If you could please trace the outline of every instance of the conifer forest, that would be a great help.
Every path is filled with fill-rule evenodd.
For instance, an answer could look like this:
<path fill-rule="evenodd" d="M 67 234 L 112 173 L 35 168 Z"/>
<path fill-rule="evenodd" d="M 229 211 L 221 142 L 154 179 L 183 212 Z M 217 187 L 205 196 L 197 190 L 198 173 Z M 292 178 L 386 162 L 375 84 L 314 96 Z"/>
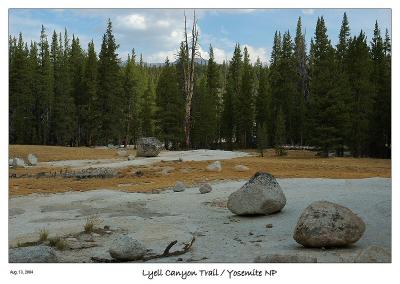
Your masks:
<path fill-rule="evenodd" d="M 310 43 L 306 42 L 301 17 L 297 19 L 296 33 L 292 35 L 287 31 L 275 31 L 273 46 L 268 62 L 251 63 L 248 49 L 237 43 L 230 59 L 219 64 L 215 61 L 213 47 L 209 46 L 209 60 L 202 59 L 196 48 L 197 38 L 201 43 L 201 36 L 194 27 L 177 48 L 176 58 L 166 58 L 163 64 L 150 64 L 144 61 L 141 54 L 136 54 L 132 39 L 132 50 L 126 59 L 120 58 L 118 40 L 114 37 L 112 21 L 105 22 L 105 30 L 100 47 L 95 47 L 93 40 L 83 47 L 77 35 L 49 31 L 43 25 L 38 41 L 25 42 L 23 33 L 9 36 L 9 144 L 24 144 L 78 146 L 92 146 L 113 144 L 134 145 L 138 138 L 153 136 L 164 142 L 167 149 L 239 149 L 263 147 L 279 147 L 285 145 L 314 147 L 324 153 L 335 152 L 338 156 L 349 151 L 353 157 L 391 158 L 391 39 L 388 30 L 381 30 L 378 22 L 371 23 L 374 28 L 373 38 L 368 39 L 362 30 L 352 30 L 348 18 L 344 13 L 337 44 L 333 45 L 327 34 L 327 26 L 323 17 L 318 17 Z"/>

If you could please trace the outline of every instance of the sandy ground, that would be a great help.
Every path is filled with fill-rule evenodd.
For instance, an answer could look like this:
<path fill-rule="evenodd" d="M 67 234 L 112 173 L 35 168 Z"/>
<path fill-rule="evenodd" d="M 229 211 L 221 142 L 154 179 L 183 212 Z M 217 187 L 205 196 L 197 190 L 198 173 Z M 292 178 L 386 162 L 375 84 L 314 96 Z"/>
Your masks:
<path fill-rule="evenodd" d="M 109 258 L 108 249 L 113 240 L 119 233 L 127 232 L 132 234 L 154 252 L 161 253 L 171 241 L 178 240 L 178 246 L 196 236 L 196 240 L 191 251 L 181 256 L 183 262 L 252 262 L 256 256 L 273 253 L 313 255 L 318 258 L 318 262 L 352 262 L 359 250 L 373 244 L 391 248 L 391 178 L 344 179 L 294 179 L 278 179 L 287 198 L 287 203 L 282 212 L 273 215 L 253 217 L 241 217 L 233 215 L 226 207 L 226 202 L 230 193 L 238 189 L 245 181 L 212 183 L 214 189 L 211 193 L 200 195 L 197 187 L 189 188 L 184 192 L 176 193 L 171 190 L 162 191 L 158 194 L 130 193 L 106 189 L 84 192 L 71 192 L 45 195 L 35 194 L 9 198 L 9 241 L 11 246 L 21 242 L 38 240 L 39 229 L 47 228 L 51 236 L 65 236 L 82 231 L 86 218 L 94 215 L 103 220 L 100 226 L 109 225 L 112 233 L 99 236 L 88 236 L 96 247 L 74 250 L 58 251 L 59 258 L 65 262 L 90 262 L 90 256 Z M 338 249 L 306 249 L 297 244 L 292 238 L 293 229 L 303 209 L 315 200 L 328 200 L 349 207 L 366 222 L 366 231 L 361 240 L 351 247 Z M 178 256 L 156 260 L 162 262 L 177 262 Z M 273 228 L 266 228 L 266 224 L 272 224 Z"/>

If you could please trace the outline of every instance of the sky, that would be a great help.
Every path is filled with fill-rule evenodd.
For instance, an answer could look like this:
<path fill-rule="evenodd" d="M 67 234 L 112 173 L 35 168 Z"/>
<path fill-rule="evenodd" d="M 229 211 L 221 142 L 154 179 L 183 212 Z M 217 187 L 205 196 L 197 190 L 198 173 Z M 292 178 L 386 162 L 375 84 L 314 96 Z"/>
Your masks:
<path fill-rule="evenodd" d="M 82 46 L 85 50 L 89 41 L 94 40 L 96 51 L 100 50 L 102 36 L 105 32 L 108 18 L 112 20 L 114 34 L 117 42 L 120 46 L 118 50 L 119 56 L 123 61 L 134 47 L 137 55 L 142 53 L 145 62 L 152 63 L 163 63 L 168 55 L 170 60 L 174 60 L 183 37 L 184 25 L 184 11 L 187 15 L 190 25 L 193 17 L 193 9 L 48 9 L 9 9 L 9 34 L 16 37 L 21 31 L 25 41 L 38 41 L 42 24 L 46 29 L 49 41 L 54 30 L 58 33 L 67 29 L 70 36 L 74 34 L 79 38 Z M 252 63 L 259 57 L 264 64 L 268 62 L 272 46 L 274 34 L 276 30 L 283 32 L 288 30 L 294 38 L 298 16 L 302 18 L 303 28 L 308 44 L 313 36 L 318 15 L 324 17 L 331 43 L 336 44 L 344 11 L 349 19 L 352 36 L 358 35 L 362 29 L 366 34 L 368 43 L 372 37 L 375 22 L 377 20 L 383 36 L 387 28 L 391 36 L 391 9 L 196 9 L 196 14 L 198 19 L 200 51 L 202 58 L 208 59 L 209 44 L 213 46 L 216 61 L 220 63 L 231 58 L 236 43 L 247 47 Z"/>

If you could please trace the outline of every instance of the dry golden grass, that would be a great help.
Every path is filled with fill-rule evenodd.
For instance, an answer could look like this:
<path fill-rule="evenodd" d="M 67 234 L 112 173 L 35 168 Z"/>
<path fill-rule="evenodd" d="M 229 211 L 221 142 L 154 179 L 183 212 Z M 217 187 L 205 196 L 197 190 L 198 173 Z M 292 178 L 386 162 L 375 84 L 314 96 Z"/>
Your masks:
<path fill-rule="evenodd" d="M 17 157 L 26 158 L 30 152 L 34 154 L 38 157 L 39 162 L 55 161 L 64 160 L 72 160 L 95 159 L 107 159 L 114 158 L 118 157 L 117 150 L 113 149 L 99 149 L 88 147 L 71 147 L 53 146 L 31 145 L 9 145 L 9 157 Z M 128 150 L 129 154 L 135 155 L 135 150 Z"/>
<path fill-rule="evenodd" d="M 111 189 L 135 192 L 151 192 L 155 190 L 173 186 L 178 179 L 188 185 L 193 185 L 208 181 L 219 180 L 236 180 L 250 178 L 256 171 L 266 171 L 279 178 L 297 177 L 302 178 L 344 178 L 391 177 L 391 160 L 362 158 L 323 158 L 315 157 L 315 153 L 307 151 L 289 151 L 288 156 L 282 157 L 275 157 L 272 150 L 267 152 L 264 158 L 255 156 L 238 158 L 230 160 L 221 160 L 223 168 L 221 172 L 209 172 L 205 170 L 210 161 L 177 162 L 179 161 L 162 162 L 149 166 L 131 167 L 119 170 L 119 176 L 115 178 L 78 180 L 69 178 L 15 178 L 9 179 L 9 188 L 10 196 L 23 195 L 34 193 L 51 193 L 71 191 L 84 191 L 96 189 Z M 27 173 L 32 170 L 36 172 L 44 171 L 49 172 L 58 169 L 32 168 L 19 170 L 20 174 L 23 170 Z M 248 166 L 250 170 L 246 172 L 236 172 L 233 167 L 240 164 Z M 167 167 L 175 168 L 167 175 L 162 175 L 161 170 Z M 80 152 L 82 148 L 65 148 L 71 151 L 75 149 Z M 141 176 L 136 175 L 137 170 L 142 172 Z M 73 159 L 65 153 L 64 158 Z M 96 152 L 103 150 L 91 149 Z M 48 159 L 55 159 L 49 155 Z M 35 146 L 39 148 L 48 146 Z M 75 153 L 71 156 L 76 157 Z"/>

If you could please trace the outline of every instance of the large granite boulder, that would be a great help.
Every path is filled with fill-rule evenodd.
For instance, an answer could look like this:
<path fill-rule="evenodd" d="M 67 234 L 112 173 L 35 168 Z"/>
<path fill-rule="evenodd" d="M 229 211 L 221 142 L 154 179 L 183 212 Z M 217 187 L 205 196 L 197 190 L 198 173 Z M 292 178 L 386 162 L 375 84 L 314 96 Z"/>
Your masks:
<path fill-rule="evenodd" d="M 37 159 L 36 155 L 32 154 L 29 154 L 27 158 L 28 164 L 31 166 L 36 166 L 38 162 L 38 157 Z"/>
<path fill-rule="evenodd" d="M 365 230 L 365 224 L 361 218 L 355 214 L 349 209 L 341 205 L 326 201 L 318 201 L 312 203 L 304 210 L 299 219 L 295 228 L 293 237 L 296 242 L 306 247 L 336 247 L 348 245 L 354 243 L 360 239 Z"/>
<path fill-rule="evenodd" d="M 12 263 L 54 263 L 58 262 L 57 256 L 53 248 L 47 246 L 41 245 L 39 246 L 23 247 L 13 248 L 9 249 L 9 262 Z"/>
<path fill-rule="evenodd" d="M 359 263 L 390 263 L 391 261 L 391 253 L 389 249 L 382 247 L 374 245 L 372 245 L 362 250 L 356 257 L 354 261 L 354 262 Z"/>
<path fill-rule="evenodd" d="M 157 139 L 153 137 L 142 137 L 144 138 L 140 138 L 137 142 L 137 151 L 136 156 L 139 157 L 154 157 L 158 156 L 158 155 L 163 148 L 162 143 Z"/>
<path fill-rule="evenodd" d="M 109 253 L 111 257 L 117 260 L 126 261 L 132 261 L 142 259 L 146 252 L 146 247 L 141 243 L 132 237 L 128 235 L 120 235 L 113 241 L 112 245 L 109 250 Z"/>
<path fill-rule="evenodd" d="M 261 214 L 266 215 L 280 211 L 286 205 L 286 198 L 280 186 L 274 177 L 270 174 L 262 172 L 257 172 L 251 179 L 238 190 L 232 193 L 229 197 L 227 205 L 228 209 L 233 213 L 239 215 L 256 215 Z"/>

